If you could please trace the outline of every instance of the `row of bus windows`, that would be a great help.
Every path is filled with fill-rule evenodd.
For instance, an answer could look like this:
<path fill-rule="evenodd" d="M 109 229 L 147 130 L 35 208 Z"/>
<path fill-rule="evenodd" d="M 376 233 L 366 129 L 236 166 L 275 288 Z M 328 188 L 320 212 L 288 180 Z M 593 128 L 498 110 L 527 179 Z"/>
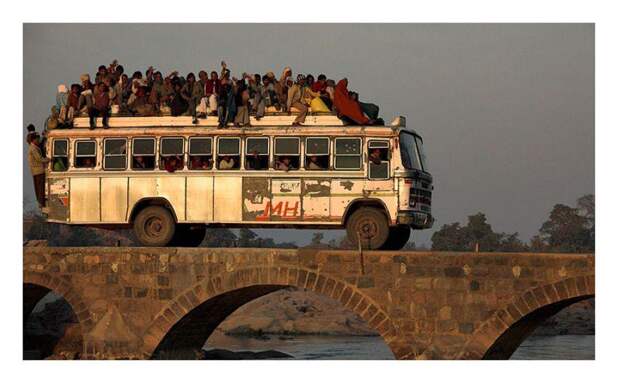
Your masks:
<path fill-rule="evenodd" d="M 214 163 L 213 137 L 190 137 L 189 142 L 187 166 L 191 170 L 208 170 L 214 167 L 223 170 L 237 170 L 241 168 L 241 161 L 243 157 L 245 170 L 266 170 L 270 168 L 270 137 L 245 137 L 245 154 L 241 154 L 241 138 L 233 137 L 218 137 Z M 305 149 L 303 157 L 300 148 L 301 137 L 274 137 L 273 142 L 273 169 L 284 171 L 301 169 L 302 165 L 307 170 L 327 170 L 330 166 L 330 137 L 305 137 Z M 362 166 L 362 138 L 334 138 L 334 170 L 360 170 Z M 186 167 L 184 153 L 185 139 L 181 137 L 160 137 L 159 152 L 159 169 L 171 171 Z M 134 170 L 154 170 L 156 166 L 156 138 L 144 137 L 131 139 L 131 147 L 130 168 Z M 125 170 L 127 166 L 127 138 L 105 138 L 104 143 L 103 170 Z M 75 140 L 74 145 L 74 168 L 92 168 L 96 166 L 97 154 L 97 144 L 95 140 Z M 52 170 L 57 171 L 66 171 L 68 164 L 68 139 L 54 139 L 53 144 L 53 153 Z M 388 140 L 369 140 L 369 154 L 373 153 L 386 163 L 384 168 L 387 174 L 387 167 L 389 144 Z"/>

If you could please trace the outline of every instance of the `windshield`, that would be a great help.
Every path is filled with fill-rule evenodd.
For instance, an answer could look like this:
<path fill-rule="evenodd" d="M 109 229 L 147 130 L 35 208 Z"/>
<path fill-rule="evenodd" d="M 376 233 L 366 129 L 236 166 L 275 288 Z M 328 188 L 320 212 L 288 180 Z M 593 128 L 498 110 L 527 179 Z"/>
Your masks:
<path fill-rule="evenodd" d="M 423 145 L 423 142 L 421 138 L 416 136 L 415 138 L 417 146 L 419 156 L 422 167 L 423 170 L 428 172 L 429 170 L 427 159 Z"/>
<path fill-rule="evenodd" d="M 402 162 L 403 166 L 407 169 L 413 169 L 422 170 L 420 163 L 420 157 L 418 157 L 417 145 L 416 144 L 416 139 L 413 134 L 406 132 L 402 131 L 400 134 L 400 149 Z"/>

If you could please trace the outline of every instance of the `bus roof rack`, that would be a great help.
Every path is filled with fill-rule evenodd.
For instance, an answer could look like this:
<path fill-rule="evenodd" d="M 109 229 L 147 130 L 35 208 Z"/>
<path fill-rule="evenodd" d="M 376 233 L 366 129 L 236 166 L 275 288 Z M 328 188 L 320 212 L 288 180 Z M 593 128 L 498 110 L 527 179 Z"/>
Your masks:
<path fill-rule="evenodd" d="M 109 118 L 108 125 L 111 127 L 182 127 L 192 126 L 201 127 L 218 126 L 218 116 L 209 116 L 206 118 L 199 118 L 197 124 L 192 124 L 192 116 L 147 116 L 143 117 L 131 116 L 113 116 Z M 249 121 L 252 126 L 290 126 L 296 118 L 295 114 L 292 115 L 284 114 L 267 115 L 258 120 L 252 116 Z M 303 126 L 342 126 L 345 124 L 336 115 L 330 114 L 308 114 Z M 75 117 L 73 124 L 73 128 L 89 128 L 89 117 Z M 101 118 L 97 119 L 97 127 L 101 127 Z"/>

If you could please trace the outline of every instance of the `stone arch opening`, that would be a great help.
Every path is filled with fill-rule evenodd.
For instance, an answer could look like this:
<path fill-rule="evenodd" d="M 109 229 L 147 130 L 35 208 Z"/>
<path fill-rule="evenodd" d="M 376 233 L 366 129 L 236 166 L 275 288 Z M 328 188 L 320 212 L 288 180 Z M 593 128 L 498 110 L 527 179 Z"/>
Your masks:
<path fill-rule="evenodd" d="M 541 307 L 531 312 L 524 316 L 512 325 L 503 333 L 499 337 L 489 348 L 482 359 L 495 360 L 505 360 L 509 359 L 521 344 L 546 320 L 573 304 L 594 297 L 592 296 L 580 296 L 573 298 L 564 300 Z"/>
<path fill-rule="evenodd" d="M 481 359 L 509 359 L 515 351 L 531 333 L 545 321 L 562 310 L 574 304 L 594 297 L 594 275 L 567 278 L 560 281 L 531 289 L 515 299 L 512 303 L 497 312 L 487 321 L 479 327 L 461 352 L 458 358 Z"/>
<path fill-rule="evenodd" d="M 143 337 L 143 355 L 154 359 L 195 358 L 190 356 L 201 351 L 202 347 L 218 325 L 237 309 L 258 298 L 285 288 L 293 288 L 306 289 L 322 296 L 332 298 L 356 314 L 381 336 L 396 358 L 412 354 L 389 344 L 398 337 L 396 330 L 385 312 L 358 288 L 345 282 L 337 280 L 315 271 L 295 268 L 276 268 L 269 272 L 259 268 L 235 271 L 202 282 L 179 296 L 157 315 Z M 179 352 L 183 352 L 183 357 L 178 356 Z"/>
<path fill-rule="evenodd" d="M 80 358 L 80 353 L 83 349 L 83 337 L 81 327 L 74 308 L 65 297 L 56 291 L 44 286 L 33 283 L 24 283 L 23 288 L 23 359 L 44 359 L 50 357 L 75 359 Z"/>

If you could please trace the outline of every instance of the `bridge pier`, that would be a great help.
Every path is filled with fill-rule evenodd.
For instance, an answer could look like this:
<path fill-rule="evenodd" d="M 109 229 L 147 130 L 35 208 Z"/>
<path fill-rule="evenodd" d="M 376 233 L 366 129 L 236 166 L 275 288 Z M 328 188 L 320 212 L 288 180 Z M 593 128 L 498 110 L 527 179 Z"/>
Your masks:
<path fill-rule="evenodd" d="M 175 351 L 200 349 L 213 330 L 230 314 L 245 303 L 284 287 L 303 288 L 333 299 L 357 314 L 379 333 L 398 359 L 463 359 L 506 358 L 530 331 L 545 318 L 574 302 L 594 296 L 594 255 L 510 253 L 479 253 L 380 251 L 364 253 L 364 270 L 360 266 L 358 253 L 354 251 L 332 250 L 135 248 L 69 248 L 25 247 L 24 252 L 24 288 L 24 313 L 28 314 L 42 293 L 51 290 L 64 297 L 74 310 L 83 339 L 81 358 L 109 359 L 120 358 L 163 358 Z"/>

